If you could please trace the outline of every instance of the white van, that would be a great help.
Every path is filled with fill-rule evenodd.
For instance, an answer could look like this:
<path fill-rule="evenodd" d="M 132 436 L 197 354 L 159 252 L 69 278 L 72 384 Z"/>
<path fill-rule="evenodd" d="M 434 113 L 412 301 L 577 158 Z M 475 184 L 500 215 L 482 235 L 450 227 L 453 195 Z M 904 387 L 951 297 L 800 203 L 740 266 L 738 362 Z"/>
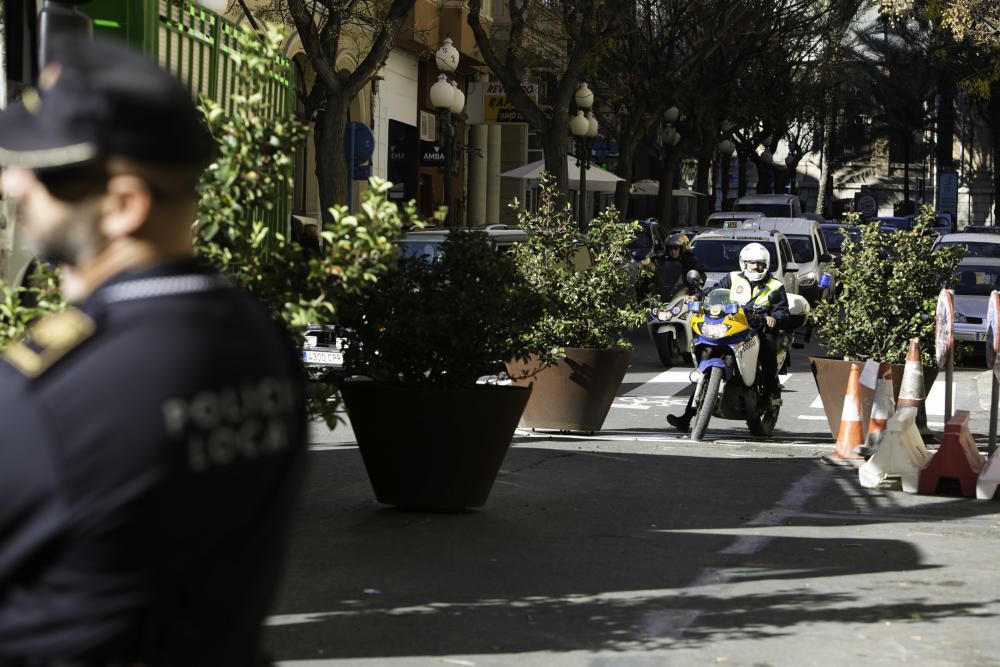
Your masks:
<path fill-rule="evenodd" d="M 796 195 L 778 194 L 757 194 L 748 195 L 738 198 L 734 206 L 734 212 L 759 212 L 768 217 L 802 217 L 802 209 L 800 201 Z"/>
<path fill-rule="evenodd" d="M 749 221 L 749 225 L 762 230 L 774 230 L 782 233 L 788 240 L 795 262 L 798 266 L 798 283 L 799 293 L 809 301 L 810 306 L 814 306 L 823 299 L 833 295 L 834 284 L 825 289 L 819 287 L 819 277 L 824 273 L 835 275 L 836 268 L 833 255 L 828 250 L 825 237 L 818 222 L 807 218 L 765 217 L 758 220 Z"/>
<path fill-rule="evenodd" d="M 782 281 L 788 293 L 799 293 L 797 273 L 800 267 L 795 263 L 788 239 L 780 231 L 738 228 L 734 229 L 709 230 L 698 235 L 691 243 L 691 250 L 707 271 L 706 287 L 710 287 L 719 281 L 727 273 L 740 270 L 739 261 L 739 253 L 747 244 L 755 242 L 764 246 L 770 254 L 770 271 L 774 277 Z"/>

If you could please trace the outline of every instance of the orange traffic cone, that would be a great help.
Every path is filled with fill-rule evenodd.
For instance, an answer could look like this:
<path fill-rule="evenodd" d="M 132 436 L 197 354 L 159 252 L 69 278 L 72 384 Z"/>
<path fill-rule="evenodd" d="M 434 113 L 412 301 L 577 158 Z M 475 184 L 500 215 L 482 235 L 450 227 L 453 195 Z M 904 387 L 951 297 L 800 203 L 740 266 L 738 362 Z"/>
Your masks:
<path fill-rule="evenodd" d="M 891 368 L 890 364 L 880 364 L 880 375 L 877 381 L 872 411 L 867 435 L 864 444 L 854 450 L 854 453 L 868 458 L 874 454 L 881 443 L 888 421 L 895 413 L 892 383 Z"/>
<path fill-rule="evenodd" d="M 925 398 L 924 393 L 924 383 L 923 372 L 920 359 L 919 338 L 911 338 L 910 344 L 904 368 L 899 396 L 896 408 L 913 407 L 919 409 Z"/>
<path fill-rule="evenodd" d="M 865 442 L 861 419 L 860 382 L 860 374 L 858 365 L 852 364 L 847 386 L 839 431 L 833 458 L 850 459 L 863 459 L 852 450 Z"/>
<path fill-rule="evenodd" d="M 905 365 L 897 404 L 897 410 L 906 407 L 916 407 L 918 412 L 917 421 L 918 430 L 926 442 L 935 441 L 934 433 L 927 426 L 923 369 L 920 359 L 919 338 L 911 338 Z"/>

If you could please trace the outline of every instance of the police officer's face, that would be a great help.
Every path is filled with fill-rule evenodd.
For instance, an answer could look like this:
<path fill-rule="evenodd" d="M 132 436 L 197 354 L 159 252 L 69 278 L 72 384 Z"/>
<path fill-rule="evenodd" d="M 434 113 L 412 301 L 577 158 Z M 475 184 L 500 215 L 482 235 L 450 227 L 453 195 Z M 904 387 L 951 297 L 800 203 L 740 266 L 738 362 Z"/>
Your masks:
<path fill-rule="evenodd" d="M 59 177 L 50 175 L 40 177 L 30 170 L 16 167 L 11 167 L 4 170 L 0 184 L 6 197 L 17 205 L 20 218 L 23 222 L 26 244 L 39 257 L 60 263 L 78 265 L 91 259 L 107 244 L 107 240 L 100 232 L 101 208 L 101 196 L 87 193 L 62 193 L 62 187 L 57 181 Z M 56 197 L 50 189 L 60 193 L 71 200 Z M 45 178 L 52 181 L 46 187 Z"/>

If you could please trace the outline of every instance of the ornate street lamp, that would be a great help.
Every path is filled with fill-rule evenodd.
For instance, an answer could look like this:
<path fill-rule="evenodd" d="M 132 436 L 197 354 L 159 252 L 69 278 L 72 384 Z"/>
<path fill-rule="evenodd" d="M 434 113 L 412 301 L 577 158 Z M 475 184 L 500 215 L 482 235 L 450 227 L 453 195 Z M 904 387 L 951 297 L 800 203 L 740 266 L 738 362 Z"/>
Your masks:
<path fill-rule="evenodd" d="M 444 38 L 442 46 L 435 52 L 435 62 L 441 74 L 430 90 L 430 102 L 437 109 L 441 128 L 445 156 L 444 175 L 444 201 L 447 210 L 445 224 L 449 226 L 453 223 L 452 209 L 455 130 L 456 126 L 451 114 L 460 114 L 464 108 L 465 96 L 454 80 L 450 80 L 448 75 L 455 72 L 459 64 L 460 54 L 450 38 Z"/>
<path fill-rule="evenodd" d="M 578 226 L 581 232 L 585 232 L 587 227 L 586 210 L 586 171 L 590 165 L 590 140 L 596 136 L 599 128 L 596 118 L 590 113 L 594 100 L 594 96 L 585 82 L 581 83 L 573 97 L 578 110 L 576 116 L 572 117 L 569 124 L 571 133 L 577 140 L 577 164 L 580 168 L 577 215 L 578 219 Z"/>

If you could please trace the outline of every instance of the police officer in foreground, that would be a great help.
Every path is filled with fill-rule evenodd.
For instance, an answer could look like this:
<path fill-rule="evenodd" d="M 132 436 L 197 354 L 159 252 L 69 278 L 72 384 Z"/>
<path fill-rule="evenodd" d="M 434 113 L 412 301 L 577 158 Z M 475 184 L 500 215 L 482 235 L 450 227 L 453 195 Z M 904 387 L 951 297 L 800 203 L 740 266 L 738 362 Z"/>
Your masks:
<path fill-rule="evenodd" d="M 761 346 L 759 356 L 765 392 L 774 399 L 780 396 L 777 362 L 777 345 L 774 334 L 787 326 L 789 314 L 787 293 L 782 282 L 774 277 L 769 271 L 770 255 L 767 249 L 759 243 L 749 243 L 741 251 L 739 257 L 741 271 L 734 271 L 722 277 L 716 285 L 702 290 L 699 294 L 689 296 L 689 301 L 698 298 L 714 289 L 730 289 L 732 300 L 744 306 L 748 314 L 758 314 L 759 319 L 751 318 L 751 327 L 755 324 Z M 690 422 L 695 413 L 692 395 L 682 416 L 668 415 L 667 420 L 670 425 L 683 432 L 690 431 Z"/>
<path fill-rule="evenodd" d="M 0 665 L 7 667 L 73 666 L 244 667 L 256 664 L 260 625 L 272 602 L 293 503 L 302 480 L 306 418 L 301 365 L 289 337 L 253 298 L 192 258 L 192 226 L 196 209 L 195 187 L 214 145 L 184 85 L 144 57 L 120 45 L 73 40 L 59 45 L 39 80 L 39 90 L 0 115 L 0 157 L 4 195 L 18 205 L 25 234 L 39 255 L 64 266 L 74 307 L 37 323 L 27 338 L 0 353 L 0 565 Z"/>

